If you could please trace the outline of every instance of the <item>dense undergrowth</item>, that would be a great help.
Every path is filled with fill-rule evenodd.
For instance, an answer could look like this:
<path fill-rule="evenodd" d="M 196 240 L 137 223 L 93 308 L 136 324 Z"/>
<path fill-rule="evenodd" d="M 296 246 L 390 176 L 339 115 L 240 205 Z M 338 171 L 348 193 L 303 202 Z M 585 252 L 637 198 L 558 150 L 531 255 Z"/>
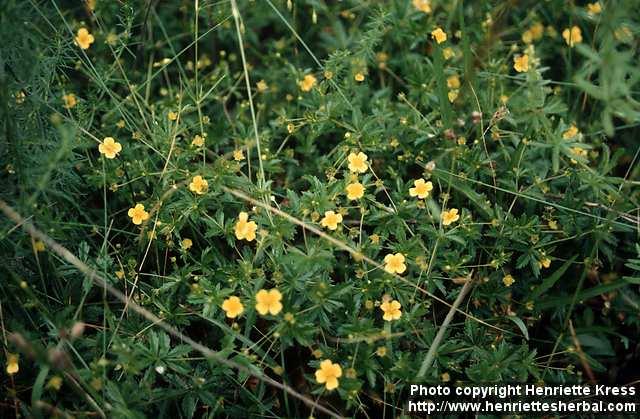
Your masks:
<path fill-rule="evenodd" d="M 638 1 L 504 1 L 328 1 L 238 0 L 236 15 L 233 1 L 118 1 L 4 0 L 0 16 L 0 181 L 4 215 L 0 216 L 2 361 L 0 412 L 5 416 L 222 417 L 326 415 L 268 380 L 286 384 L 311 401 L 345 416 L 402 415 L 410 382 L 447 383 L 629 383 L 639 379 L 640 341 L 640 220 Z M 109 290 L 42 236 L 26 233 L 23 225 L 33 225 L 108 281 Z M 450 323 L 442 324 L 460 292 L 464 294 Z M 8 204 L 24 218 L 20 223 L 6 215 Z M 217 353 L 202 354 L 185 335 Z M 131 308 L 146 310 L 160 318 L 154 323 Z M 127 304 L 116 298 L 112 289 L 125 293 Z M 182 337 L 157 325 L 171 325 Z"/>

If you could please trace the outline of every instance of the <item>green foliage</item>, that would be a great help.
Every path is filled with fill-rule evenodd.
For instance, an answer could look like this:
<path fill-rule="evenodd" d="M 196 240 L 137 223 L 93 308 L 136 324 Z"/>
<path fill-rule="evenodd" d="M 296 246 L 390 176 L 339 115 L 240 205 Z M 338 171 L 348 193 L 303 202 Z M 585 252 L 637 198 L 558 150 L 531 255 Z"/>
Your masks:
<path fill-rule="evenodd" d="M 430 14 L 417 10 L 412 1 L 238 1 L 238 29 L 233 14 L 234 1 L 159 2 L 125 1 L 52 2 L 5 0 L 0 17 L 0 198 L 145 310 L 242 369 L 205 356 L 195 347 L 144 319 L 77 269 L 57 251 L 32 237 L 4 215 L 0 217 L 2 359 L 8 368 L 18 355 L 19 372 L 2 374 L 3 414 L 30 417 L 53 415 L 128 417 L 301 417 L 320 414 L 291 395 L 249 374 L 268 376 L 346 417 L 379 410 L 395 417 L 405 405 L 409 383 L 587 382 L 592 371 L 599 382 L 624 384 L 637 379 L 640 293 L 638 126 L 640 122 L 637 5 L 632 1 L 603 1 L 600 13 L 559 0 L 527 4 L 481 1 L 432 1 Z M 474 282 L 446 330 L 425 377 L 415 377 L 465 281 Z M 329 391 L 314 375 L 327 358 L 343 369 L 337 389 Z M 262 315 L 255 297 L 261 289 L 280 291 L 282 310 Z M 393 274 L 385 271 L 386 255 L 402 253 L 406 267 Z M 255 224 L 255 239 L 239 237 L 241 211 Z M 400 318 L 383 320 L 387 300 L 401 303 Z M 110 136 L 123 147 L 112 158 L 99 150 Z M 434 187 L 423 199 L 410 192 L 421 178 Z M 580 27 L 582 40 L 570 48 L 562 31 Z M 230 297 L 238 297 L 244 307 L 240 316 L 228 318 Z M 75 38 L 84 27 L 96 38 L 86 50 Z M 349 168 L 349 156 L 368 155 L 364 171 Z M 130 210 L 141 203 L 149 217 L 135 225 Z M 350 199 L 346 188 L 357 181 L 364 186 L 364 196 Z M 514 58 L 528 56 L 528 70 L 516 71 Z M 327 228 L 328 211 L 342 216 L 335 229 Z M 448 34 L 440 45 L 430 34 L 438 26 Z M 569 324 L 582 347 L 578 351 Z"/>

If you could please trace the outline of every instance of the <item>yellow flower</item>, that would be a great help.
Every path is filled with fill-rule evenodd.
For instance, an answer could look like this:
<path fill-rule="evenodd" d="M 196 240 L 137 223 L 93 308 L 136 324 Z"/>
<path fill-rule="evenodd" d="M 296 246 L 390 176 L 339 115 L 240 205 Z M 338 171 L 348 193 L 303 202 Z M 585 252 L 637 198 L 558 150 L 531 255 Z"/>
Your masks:
<path fill-rule="evenodd" d="M 365 189 L 363 185 L 359 182 L 355 182 L 350 184 L 346 186 L 347 198 L 350 200 L 356 200 L 362 198 L 364 194 Z"/>
<path fill-rule="evenodd" d="M 76 44 L 82 49 L 84 50 L 88 49 L 95 40 L 94 36 L 90 34 L 86 28 L 81 28 L 77 31 L 77 35 L 75 39 Z"/>
<path fill-rule="evenodd" d="M 117 155 L 122 149 L 121 144 L 117 142 L 111 137 L 106 137 L 99 145 L 99 152 L 109 159 L 114 159 Z"/>
<path fill-rule="evenodd" d="M 203 137 L 200 135 L 195 135 L 194 139 L 193 139 L 191 144 L 194 146 L 198 147 L 202 147 L 204 145 L 205 141 L 204 137 Z"/>
<path fill-rule="evenodd" d="M 438 44 L 440 44 L 446 41 L 447 39 L 447 34 L 439 27 L 435 28 L 431 33 L 432 38 L 435 39 Z"/>
<path fill-rule="evenodd" d="M 443 212 L 441 216 L 443 226 L 447 226 L 459 220 L 459 218 L 458 209 L 454 208 L 451 209 Z"/>
<path fill-rule="evenodd" d="M 452 89 L 456 89 L 460 88 L 461 84 L 458 76 L 457 75 L 453 75 L 447 78 L 447 84 L 448 88 Z"/>
<path fill-rule="evenodd" d="M 265 80 L 260 80 L 256 85 L 258 92 L 262 93 L 266 91 L 268 89 L 268 85 Z"/>
<path fill-rule="evenodd" d="M 368 166 L 367 162 L 368 156 L 362 152 L 357 153 L 359 154 L 351 153 L 348 156 L 348 163 L 349 161 L 348 167 L 351 172 L 358 173 L 363 173 L 367 171 Z"/>
<path fill-rule="evenodd" d="M 459 94 L 459 90 L 455 89 L 454 90 L 450 90 L 448 93 L 448 98 L 451 103 L 453 103 L 457 98 Z"/>
<path fill-rule="evenodd" d="M 384 301 L 380 306 L 380 308 L 383 312 L 383 319 L 386 321 L 398 320 L 402 316 L 401 308 L 401 304 L 396 300 L 391 301 Z"/>
<path fill-rule="evenodd" d="M 384 270 L 389 273 L 393 273 L 402 274 L 406 269 L 405 260 L 405 256 L 401 253 L 397 253 L 395 254 L 387 254 L 384 259 L 385 265 Z"/>
<path fill-rule="evenodd" d="M 529 30 L 534 40 L 538 40 L 541 39 L 544 33 L 544 29 L 545 29 L 544 25 L 539 22 L 536 22 L 531 26 Z"/>
<path fill-rule="evenodd" d="M 549 228 L 553 230 L 558 230 L 558 226 L 557 221 L 553 220 L 549 220 L 548 223 Z"/>
<path fill-rule="evenodd" d="M 532 43 L 533 39 L 533 35 L 531 31 L 532 30 L 527 30 L 522 34 L 521 38 L 522 40 L 525 44 L 529 44 Z"/>
<path fill-rule="evenodd" d="M 176 121 L 178 118 L 178 113 L 173 111 L 171 111 L 167 114 L 167 118 L 171 121 Z"/>
<path fill-rule="evenodd" d="M 193 243 L 191 239 L 187 238 L 186 238 L 181 241 L 181 245 L 182 249 L 187 250 L 188 250 L 192 247 Z"/>
<path fill-rule="evenodd" d="M 24 103 L 26 96 L 25 92 L 24 91 L 20 91 L 15 94 L 15 100 L 16 104 L 20 104 Z"/>
<path fill-rule="evenodd" d="M 17 354 L 13 354 L 9 353 L 7 356 L 7 362 L 6 371 L 9 375 L 13 375 L 17 373 L 19 370 L 19 357 Z"/>
<path fill-rule="evenodd" d="M 335 363 L 334 365 L 331 360 L 324 360 L 320 363 L 320 367 L 315 373 L 316 381 L 320 384 L 325 384 L 326 390 L 331 390 L 335 389 L 340 385 L 338 380 L 342 375 L 342 370 L 339 364 Z"/>
<path fill-rule="evenodd" d="M 321 221 L 321 225 L 331 230 L 336 230 L 339 223 L 341 223 L 343 219 L 342 215 L 339 213 L 336 214 L 334 211 L 326 211 L 324 216 Z"/>
<path fill-rule="evenodd" d="M 376 355 L 380 357 L 382 357 L 386 356 L 387 352 L 387 348 L 385 346 L 381 346 L 376 349 Z"/>
<path fill-rule="evenodd" d="M 150 216 L 148 212 L 146 212 L 144 208 L 145 208 L 143 204 L 136 204 L 136 206 L 128 210 L 128 215 L 132 220 L 134 224 L 139 225 L 144 221 L 148 220 Z"/>
<path fill-rule="evenodd" d="M 70 109 L 76 106 L 77 102 L 77 100 L 74 94 L 73 93 L 69 93 L 62 96 L 63 102 L 64 102 L 64 106 L 66 109 Z"/>
<path fill-rule="evenodd" d="M 593 15 L 601 13 L 602 9 L 601 4 L 598 2 L 593 3 L 587 4 L 587 11 L 589 15 Z"/>
<path fill-rule="evenodd" d="M 47 384 L 47 388 L 49 388 L 53 389 L 57 391 L 60 390 L 61 387 L 63 383 L 63 381 L 61 377 L 56 375 L 56 376 L 51 377 Z"/>
<path fill-rule="evenodd" d="M 577 26 L 572 26 L 574 27 L 563 29 L 562 36 L 565 40 L 568 46 L 572 47 L 576 44 L 582 42 L 582 37 L 580 28 Z"/>
<path fill-rule="evenodd" d="M 448 47 L 443 49 L 443 55 L 445 59 L 445 60 L 449 60 L 449 59 L 454 57 L 455 55 L 455 53 L 452 48 Z"/>
<path fill-rule="evenodd" d="M 45 245 L 42 241 L 38 240 L 34 242 L 34 250 L 37 252 L 41 252 L 45 250 Z"/>
<path fill-rule="evenodd" d="M 514 69 L 518 72 L 527 72 L 529 68 L 529 58 L 527 54 L 522 54 L 524 55 L 520 55 L 514 56 L 514 66 L 513 64 Z"/>
<path fill-rule="evenodd" d="M 515 280 L 512 275 L 509 274 L 503 277 L 503 282 L 506 287 L 510 287 L 515 281 Z"/>
<path fill-rule="evenodd" d="M 549 268 L 551 264 L 551 260 L 547 257 L 545 256 L 541 258 L 539 262 L 539 266 L 542 268 Z"/>
<path fill-rule="evenodd" d="M 222 308 L 225 312 L 228 318 L 235 318 L 243 313 L 244 308 L 238 296 L 231 296 L 223 301 Z"/>
<path fill-rule="evenodd" d="M 282 310 L 283 306 L 281 302 L 282 298 L 282 294 L 276 289 L 267 290 L 262 288 L 256 295 L 256 310 L 263 316 L 269 313 L 272 315 L 276 315 Z"/>
<path fill-rule="evenodd" d="M 202 176 L 198 175 L 194 176 L 190 184 L 189 185 L 189 190 L 199 195 L 201 195 L 205 193 L 208 187 L 208 183 Z"/>
<path fill-rule="evenodd" d="M 429 0 L 413 0 L 413 6 L 419 11 L 428 14 L 432 12 L 431 5 L 431 1 Z"/>
<path fill-rule="evenodd" d="M 301 90 L 305 92 L 308 92 L 312 90 L 312 88 L 316 85 L 317 81 L 317 80 L 313 75 L 309 74 L 305 76 L 303 80 L 299 81 L 299 85 Z"/>
<path fill-rule="evenodd" d="M 250 242 L 254 240 L 256 236 L 257 224 L 253 221 L 248 221 L 248 214 L 245 212 L 240 212 L 239 214 L 237 223 L 235 225 L 235 235 L 238 240 L 246 240 Z"/>
<path fill-rule="evenodd" d="M 450 374 L 447 372 L 445 372 L 441 374 L 441 381 L 444 382 L 449 382 L 450 380 Z"/>
<path fill-rule="evenodd" d="M 572 147 L 570 150 L 573 155 L 579 157 L 584 157 L 586 158 L 588 154 L 587 150 L 584 149 L 580 147 Z M 577 164 L 577 162 L 575 159 L 571 159 L 571 161 L 573 164 Z"/>
<path fill-rule="evenodd" d="M 414 187 L 409 189 L 409 193 L 411 197 L 416 197 L 416 196 L 420 199 L 424 199 L 429 196 L 430 192 L 433 190 L 433 186 L 432 182 L 426 182 L 423 178 L 419 178 L 421 179 L 414 180 Z"/>
<path fill-rule="evenodd" d="M 235 161 L 241 161 L 245 159 L 245 157 L 243 151 L 244 150 L 238 149 L 233 152 L 233 157 Z"/>
<path fill-rule="evenodd" d="M 119 270 L 115 272 L 116 277 L 121 280 L 124 278 L 125 274 L 125 272 L 123 270 Z"/>
<path fill-rule="evenodd" d="M 365 77 L 363 73 L 359 72 L 354 75 L 354 79 L 358 82 L 361 82 L 365 80 Z"/>
<path fill-rule="evenodd" d="M 565 131 L 564 131 L 562 135 L 563 139 L 568 140 L 573 138 L 580 133 L 577 127 L 573 124 Z"/>

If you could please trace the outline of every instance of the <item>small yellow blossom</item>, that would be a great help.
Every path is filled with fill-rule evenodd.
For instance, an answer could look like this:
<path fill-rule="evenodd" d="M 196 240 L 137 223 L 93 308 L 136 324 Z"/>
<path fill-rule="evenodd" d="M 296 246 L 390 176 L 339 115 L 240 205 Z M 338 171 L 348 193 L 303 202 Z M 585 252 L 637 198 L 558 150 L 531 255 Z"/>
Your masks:
<path fill-rule="evenodd" d="M 223 301 L 222 308 L 225 312 L 228 318 L 235 318 L 242 314 L 244 308 L 238 296 L 231 296 Z"/>
<path fill-rule="evenodd" d="M 449 47 L 443 49 L 443 55 L 445 60 L 448 60 L 454 57 L 455 55 L 455 53 L 453 49 Z"/>
<path fill-rule="evenodd" d="M 38 252 L 43 252 L 45 249 L 45 243 L 40 240 L 38 240 L 34 242 L 33 246 L 35 251 Z"/>
<path fill-rule="evenodd" d="M 453 103 L 457 98 L 459 94 L 459 90 L 457 89 L 453 89 L 448 92 L 448 98 L 451 103 Z"/>
<path fill-rule="evenodd" d="M 563 132 L 562 137 L 563 139 L 568 140 L 573 138 L 580 133 L 577 127 L 573 124 L 567 129 L 567 130 Z"/>
<path fill-rule="evenodd" d="M 384 301 L 380 306 L 380 308 L 383 312 L 383 319 L 386 321 L 398 320 L 402 314 L 401 309 L 401 305 L 396 299 L 391 301 Z"/>
<path fill-rule="evenodd" d="M 420 199 L 424 199 L 428 197 L 430 193 L 433 189 L 433 185 L 431 181 L 426 182 L 423 178 L 419 178 L 421 179 L 414 180 L 414 187 L 409 189 L 409 193 L 411 197 L 417 197 Z"/>
<path fill-rule="evenodd" d="M 17 354 L 13 354 L 9 353 L 8 355 L 7 353 L 7 360 L 6 371 L 9 375 L 13 375 L 17 373 L 19 370 L 19 357 Z"/>
<path fill-rule="evenodd" d="M 331 230 L 336 230 L 339 223 L 341 223 L 343 219 L 342 215 L 339 213 L 336 214 L 334 211 L 326 211 L 324 216 L 321 221 L 321 225 Z"/>
<path fill-rule="evenodd" d="M 580 28 L 577 26 L 572 26 L 574 27 L 564 29 L 562 33 L 562 37 L 563 37 L 568 46 L 572 47 L 576 44 L 582 42 L 582 37 Z"/>
<path fill-rule="evenodd" d="M 522 54 L 524 55 L 518 55 L 514 56 L 514 66 L 513 64 L 514 69 L 518 72 L 527 72 L 529 69 L 529 58 L 527 54 Z"/>
<path fill-rule="evenodd" d="M 538 40 L 542 38 L 543 37 L 545 28 L 543 24 L 539 22 L 536 22 L 531 26 L 529 30 L 531 33 L 534 40 Z"/>
<path fill-rule="evenodd" d="M 117 142 L 111 137 L 106 137 L 99 145 L 99 152 L 109 159 L 114 159 L 117 155 L 122 149 L 121 144 Z"/>
<path fill-rule="evenodd" d="M 198 175 L 193 177 L 191 182 L 189 185 L 189 190 L 199 195 L 200 195 L 204 194 L 207 190 L 208 186 L 208 182 L 202 176 Z"/>
<path fill-rule="evenodd" d="M 435 39 L 438 44 L 440 44 L 446 41 L 447 39 L 447 34 L 439 27 L 435 28 L 431 33 L 432 38 Z"/>
<path fill-rule="evenodd" d="M 372 234 L 369 238 L 372 243 L 374 244 L 378 244 L 380 241 L 380 236 L 377 234 Z"/>
<path fill-rule="evenodd" d="M 593 16 L 594 15 L 601 13 L 602 9 L 600 2 L 596 2 L 594 3 L 590 3 L 586 5 L 588 14 Z"/>
<path fill-rule="evenodd" d="M 354 153 L 350 153 L 348 156 L 348 163 L 349 161 L 348 167 L 351 172 L 358 173 L 363 173 L 367 171 L 368 167 L 367 161 L 368 157 L 365 153 L 359 152 L 358 154 Z"/>
<path fill-rule="evenodd" d="M 300 81 L 299 82 L 300 89 L 305 92 L 307 92 L 311 91 L 314 86 L 316 85 L 317 81 L 317 79 L 313 76 L 314 75 L 308 74 Z"/>
<path fill-rule="evenodd" d="M 551 264 L 551 259 L 545 256 L 544 256 L 540 259 L 539 264 L 539 266 L 542 268 L 549 268 Z"/>
<path fill-rule="evenodd" d="M 264 316 L 269 313 L 272 315 L 276 315 L 282 310 L 283 306 L 281 302 L 282 298 L 282 294 L 276 289 L 267 290 L 262 288 L 256 295 L 256 309 L 258 313 Z"/>
<path fill-rule="evenodd" d="M 204 137 L 200 135 L 195 135 L 195 136 L 193 139 L 191 144 L 196 147 L 201 147 L 204 145 L 205 141 Z"/>
<path fill-rule="evenodd" d="M 265 80 L 260 80 L 256 85 L 258 92 L 262 93 L 268 90 L 268 85 Z"/>
<path fill-rule="evenodd" d="M 384 270 L 389 273 L 394 273 L 401 274 L 406 271 L 405 256 L 401 253 L 396 253 L 394 254 L 387 254 L 384 259 L 385 265 Z"/>
<path fill-rule="evenodd" d="M 178 118 L 178 113 L 174 111 L 170 111 L 167 115 L 167 118 L 171 121 L 176 121 Z"/>
<path fill-rule="evenodd" d="M 432 12 L 431 5 L 431 1 L 429 0 L 413 0 L 413 6 L 419 11 L 424 13 L 429 14 Z"/>
<path fill-rule="evenodd" d="M 63 102 L 64 102 L 64 106 L 66 109 L 70 109 L 76 106 L 77 102 L 77 98 L 76 97 L 73 93 L 69 93 L 62 96 Z"/>
<path fill-rule="evenodd" d="M 57 391 L 62 387 L 63 381 L 61 377 L 56 375 L 56 376 L 51 377 L 51 378 L 48 382 L 46 387 L 54 390 Z"/>
<path fill-rule="evenodd" d="M 233 152 L 233 157 L 235 161 L 241 161 L 245 159 L 245 157 L 242 149 L 238 149 Z"/>
<path fill-rule="evenodd" d="M 529 44 L 537 40 L 541 39 L 544 34 L 544 29 L 545 29 L 544 25 L 539 22 L 536 22 L 527 30 L 522 34 L 522 39 L 525 44 Z"/>
<path fill-rule="evenodd" d="M 192 247 L 193 243 L 191 239 L 187 238 L 186 238 L 181 241 L 181 245 L 182 249 L 187 250 L 188 250 Z"/>
<path fill-rule="evenodd" d="M 253 221 L 248 221 L 248 214 L 245 212 L 239 212 L 238 220 L 235 226 L 235 235 L 238 240 L 246 240 L 250 242 L 254 240 L 256 236 L 257 224 Z"/>
<path fill-rule="evenodd" d="M 448 88 L 453 89 L 459 89 L 461 85 L 459 77 L 457 75 L 453 75 L 447 78 L 447 84 Z"/>
<path fill-rule="evenodd" d="M 445 227 L 459 220 L 459 218 L 458 209 L 454 208 L 451 209 L 443 212 L 441 216 L 442 223 Z"/>
<path fill-rule="evenodd" d="M 90 34 L 86 28 L 81 28 L 77 31 L 77 35 L 75 38 L 75 42 L 80 48 L 84 50 L 88 49 L 95 40 L 94 36 Z"/>
<path fill-rule="evenodd" d="M 144 210 L 146 209 L 143 204 L 136 204 L 135 207 L 128 209 L 128 215 L 132 220 L 133 224 L 140 225 L 144 221 L 148 220 L 150 216 L 148 212 Z"/>
<path fill-rule="evenodd" d="M 557 221 L 553 220 L 549 220 L 548 223 L 549 228 L 553 230 L 558 230 L 558 226 Z"/>
<path fill-rule="evenodd" d="M 385 346 L 381 346 L 376 349 L 376 355 L 380 357 L 382 357 L 386 356 L 387 352 L 387 348 Z"/>
<path fill-rule="evenodd" d="M 350 200 L 356 200 L 362 198 L 364 195 L 365 188 L 364 187 L 360 182 L 356 182 L 350 184 L 346 186 L 347 198 Z"/>
<path fill-rule="evenodd" d="M 365 77 L 363 73 L 359 72 L 354 75 L 354 79 L 358 82 L 361 82 L 365 80 Z"/>
<path fill-rule="evenodd" d="M 116 277 L 121 280 L 125 277 L 125 273 L 124 270 L 119 270 L 115 272 Z"/>
<path fill-rule="evenodd" d="M 515 280 L 512 275 L 509 274 L 503 277 L 503 282 L 506 287 L 510 287 L 515 281 Z"/>
<path fill-rule="evenodd" d="M 326 390 L 332 390 L 336 389 L 340 385 L 338 380 L 342 375 L 342 370 L 339 364 L 335 363 L 334 365 L 331 360 L 327 359 L 320 362 L 320 367 L 315 373 L 317 383 L 321 384 L 325 384 Z"/>
<path fill-rule="evenodd" d="M 572 147 L 570 150 L 573 155 L 577 157 L 581 157 L 586 158 L 588 154 L 587 150 L 584 149 L 580 147 Z M 573 159 L 571 159 L 572 164 L 577 164 L 577 160 Z"/>

